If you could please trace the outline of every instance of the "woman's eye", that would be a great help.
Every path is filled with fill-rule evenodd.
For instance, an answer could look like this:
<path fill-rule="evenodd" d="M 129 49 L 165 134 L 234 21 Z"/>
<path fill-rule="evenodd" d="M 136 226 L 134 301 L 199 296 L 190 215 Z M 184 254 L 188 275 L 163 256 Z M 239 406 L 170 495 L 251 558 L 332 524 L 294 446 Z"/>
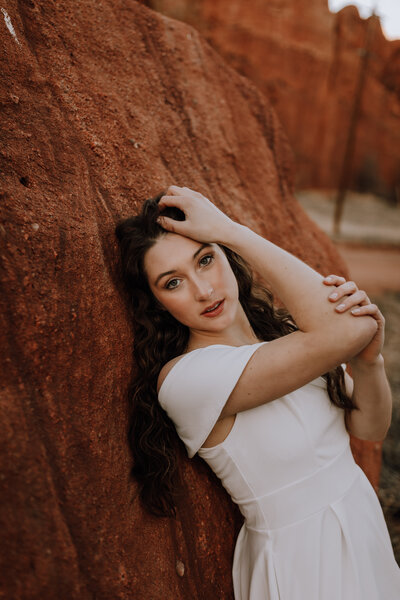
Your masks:
<path fill-rule="evenodd" d="M 202 257 L 199 261 L 199 264 L 202 266 L 206 266 L 211 263 L 214 257 L 210 254 L 211 255 L 206 255 Z"/>
<path fill-rule="evenodd" d="M 165 287 L 168 289 L 175 289 L 179 284 L 179 280 L 177 279 L 172 279 L 167 283 Z"/>

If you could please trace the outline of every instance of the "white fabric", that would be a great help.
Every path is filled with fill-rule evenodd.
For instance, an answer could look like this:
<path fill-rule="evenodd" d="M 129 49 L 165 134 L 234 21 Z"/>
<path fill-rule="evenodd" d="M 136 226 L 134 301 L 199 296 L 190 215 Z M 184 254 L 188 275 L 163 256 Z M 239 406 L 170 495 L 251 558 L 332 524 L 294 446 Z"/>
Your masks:
<path fill-rule="evenodd" d="M 192 351 L 182 357 L 171 370 L 165 378 L 159 391 L 158 397 L 161 405 L 175 424 L 178 434 L 185 444 L 190 458 L 195 454 L 206 439 L 217 421 L 221 411 L 250 357 L 263 342 L 254 345 L 240 346 L 240 353 L 237 347 L 214 345 Z M 219 349 L 211 354 L 210 349 Z"/>
<path fill-rule="evenodd" d="M 236 543 L 232 572 L 235 600 L 400 600 L 400 570 L 395 561 L 384 517 L 376 494 L 363 472 L 356 464 L 352 456 L 342 410 L 332 405 L 327 394 L 325 379 L 319 377 L 301 388 L 274 401 L 237 414 L 233 427 L 225 440 L 212 448 L 201 447 L 214 425 L 225 403 L 251 356 L 262 343 L 238 347 L 214 345 L 192 351 L 179 360 L 167 375 L 159 392 L 159 401 L 174 422 L 191 458 L 196 452 L 209 464 L 240 509 L 245 519 Z"/>

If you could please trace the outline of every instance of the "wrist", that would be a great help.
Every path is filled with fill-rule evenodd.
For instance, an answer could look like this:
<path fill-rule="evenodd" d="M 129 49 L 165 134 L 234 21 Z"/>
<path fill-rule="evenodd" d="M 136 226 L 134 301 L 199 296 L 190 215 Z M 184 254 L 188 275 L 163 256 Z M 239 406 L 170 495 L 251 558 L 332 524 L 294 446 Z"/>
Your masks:
<path fill-rule="evenodd" d="M 352 371 L 370 371 L 371 369 L 375 369 L 380 370 L 378 369 L 384 368 L 384 359 L 381 353 L 377 357 L 372 360 L 366 360 L 360 359 L 356 357 L 349 361 Z"/>
<path fill-rule="evenodd" d="M 248 228 L 240 223 L 230 220 L 223 229 L 220 233 L 217 243 L 221 244 L 229 248 L 234 251 L 236 251 L 238 242 L 240 243 L 240 239 Z"/>

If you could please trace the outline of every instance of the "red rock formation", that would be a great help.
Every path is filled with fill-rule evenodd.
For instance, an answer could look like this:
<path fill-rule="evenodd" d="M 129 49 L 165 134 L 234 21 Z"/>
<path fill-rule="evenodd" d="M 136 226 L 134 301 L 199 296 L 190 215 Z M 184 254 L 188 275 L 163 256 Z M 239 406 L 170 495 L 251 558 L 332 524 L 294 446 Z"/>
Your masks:
<path fill-rule="evenodd" d="M 260 0 L 249 2 L 242 0 L 149 0 L 147 4 L 164 13 L 187 22 L 198 28 L 210 42 L 239 72 L 253 80 L 272 102 L 286 131 L 296 159 L 296 187 L 338 187 L 360 65 L 360 56 L 365 46 L 367 21 L 361 19 L 356 7 L 347 7 L 335 15 L 329 12 L 326 0 Z M 388 41 L 383 35 L 377 18 L 375 19 L 371 51 L 357 131 L 354 158 L 350 171 L 351 187 L 393 195 L 396 186 L 400 186 L 400 41 Z"/>
<path fill-rule="evenodd" d="M 136 211 L 138 203 L 171 183 L 186 184 L 205 193 L 235 217 L 302 257 L 323 273 L 347 271 L 331 243 L 304 214 L 292 195 L 290 149 L 272 108 L 255 86 L 229 68 L 194 29 L 155 13 L 132 1 L 41 2 L 9 0 L 1 16 L 1 85 L 2 122 L 0 231 L 1 285 L 0 371 L 2 375 L 0 414 L 0 483 L 2 543 L 0 549 L 0 597 L 16 600 L 150 599 L 177 600 L 212 598 L 231 599 L 231 565 L 233 545 L 240 520 L 231 502 L 204 462 L 182 458 L 186 501 L 179 507 L 177 521 L 150 517 L 139 505 L 133 484 L 129 480 L 130 457 L 125 437 L 127 424 L 127 392 L 132 370 L 131 358 L 132 332 L 118 268 L 118 255 L 114 231 L 116 221 Z"/>

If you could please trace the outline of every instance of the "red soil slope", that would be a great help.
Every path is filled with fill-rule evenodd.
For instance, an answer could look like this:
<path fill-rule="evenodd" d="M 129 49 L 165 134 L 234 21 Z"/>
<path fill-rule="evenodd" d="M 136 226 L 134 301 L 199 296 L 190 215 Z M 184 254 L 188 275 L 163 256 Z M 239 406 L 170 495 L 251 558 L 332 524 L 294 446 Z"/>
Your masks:
<path fill-rule="evenodd" d="M 164 13 L 192 24 L 201 31 L 210 42 L 239 72 L 253 80 L 272 102 L 286 131 L 296 159 L 296 184 L 298 188 L 313 187 L 336 188 L 339 181 L 360 66 L 360 56 L 364 52 L 367 21 L 361 19 L 356 8 L 350 5 L 335 15 L 329 12 L 327 0 L 258 0 L 251 2 L 242 0 L 147 0 L 148 5 Z M 353 187 L 394 196 L 396 188 L 400 190 L 400 41 L 388 41 L 383 35 L 378 19 L 373 22 L 368 68 L 356 134 L 354 160 L 350 167 L 350 182 Z"/>
<path fill-rule="evenodd" d="M 134 213 L 140 201 L 172 183 L 190 186 L 205 193 L 233 216 L 300 256 L 322 272 L 347 272 L 344 264 L 326 236 L 305 216 L 292 194 L 291 153 L 273 109 L 254 85 L 234 72 L 192 28 L 162 16 L 130 0 L 76 3 L 8 0 L 0 22 L 2 144 L 0 150 L 1 188 L 0 221 L 0 309 L 3 316 L 0 337 L 1 402 L 0 407 L 0 492 L 1 502 L 0 595 L 5 598 L 37 600 L 179 599 L 232 598 L 231 567 L 233 544 L 240 520 L 227 495 L 203 462 L 181 458 L 187 500 L 179 507 L 177 521 L 152 518 L 142 510 L 129 477 L 130 458 L 125 436 L 127 421 L 127 392 L 132 370 L 131 357 L 132 329 L 119 273 L 114 226 L 119 219 Z M 363 460 L 365 469 L 379 469 L 379 458 Z"/>

